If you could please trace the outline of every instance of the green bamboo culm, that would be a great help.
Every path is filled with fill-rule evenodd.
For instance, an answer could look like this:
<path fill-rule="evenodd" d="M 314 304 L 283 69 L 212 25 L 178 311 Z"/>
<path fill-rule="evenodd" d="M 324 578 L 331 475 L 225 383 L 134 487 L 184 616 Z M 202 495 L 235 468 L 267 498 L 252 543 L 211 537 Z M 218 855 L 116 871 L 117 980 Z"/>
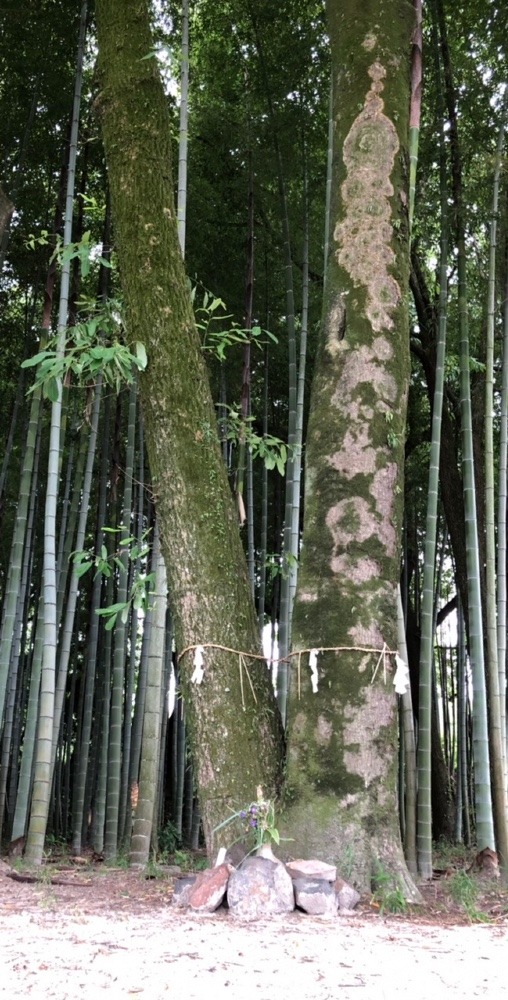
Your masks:
<path fill-rule="evenodd" d="M 33 789 L 26 847 L 26 859 L 33 864 L 41 865 L 49 810 L 54 757 L 53 726 L 54 721 L 57 644 L 57 590 L 56 567 L 57 507 L 61 454 L 62 416 L 62 387 L 60 382 L 56 401 L 52 403 L 44 520 L 44 568 L 43 572 L 44 610 L 44 639 L 40 693 L 39 716 L 36 746 Z M 87 2 L 81 6 L 81 11 L 69 155 L 63 244 L 64 248 L 71 243 L 76 161 L 87 17 Z M 62 264 L 59 307 L 57 356 L 63 354 L 67 324 L 70 283 L 70 259 Z"/>
<path fill-rule="evenodd" d="M 302 181 L 303 221 L 302 262 L 302 300 L 297 381 L 296 423 L 295 432 L 293 472 L 293 485 L 291 519 L 291 537 L 290 550 L 293 557 L 290 564 L 286 569 L 289 582 L 289 638 L 292 633 L 292 617 L 298 577 L 298 560 L 300 549 L 300 518 L 302 489 L 301 489 L 302 473 L 304 411 L 308 324 L 309 300 L 309 204 L 306 139 L 302 140 L 303 177 Z"/>
<path fill-rule="evenodd" d="M 457 253 L 458 295 L 458 309 L 460 344 L 460 397 L 462 464 L 466 537 L 466 555 L 469 622 L 469 647 L 473 687 L 473 745 L 476 829 L 478 850 L 495 850 L 495 842 L 490 773 L 490 760 L 484 651 L 479 548 L 473 443 L 470 371 L 469 323 L 467 301 L 467 261 L 462 174 L 455 93 L 444 9 L 442 0 L 436 0 L 445 89 L 445 97 L 450 128 L 450 144 Z"/>
<path fill-rule="evenodd" d="M 414 216 L 416 189 L 416 182 L 420 128 L 422 89 L 422 49 L 423 45 L 422 28 L 422 0 L 413 0 L 416 18 L 416 23 L 413 36 L 411 67 L 411 89 L 409 131 L 409 230 L 411 235 Z"/>
<path fill-rule="evenodd" d="M 126 664 L 126 623 L 119 614 L 115 623 L 113 642 L 113 663 L 110 716 L 107 798 L 106 803 L 105 842 L 105 856 L 109 859 L 114 859 L 117 853 L 120 822 L 120 810 L 122 795 L 122 750 L 123 698 Z M 125 464 L 126 467 L 123 500 L 122 528 L 125 533 L 124 537 L 129 536 L 131 532 L 132 498 L 132 486 L 134 461 L 137 399 L 137 386 L 134 380 L 129 393 L 127 444 Z M 116 599 L 119 604 L 126 603 L 128 595 L 128 552 L 124 545 L 121 557 L 123 568 L 119 575 Z M 123 771 L 123 778 L 127 785 L 128 772 Z M 123 794 L 125 802 L 127 791 L 126 786 Z M 121 543 L 122 532 L 119 537 Z"/>
<path fill-rule="evenodd" d="M 486 549 L 486 633 L 489 731 L 493 806 L 497 845 L 500 863 L 504 874 L 508 877 L 508 819 L 506 785 L 506 735 L 504 730 L 505 704 L 505 671 L 500 669 L 498 657 L 497 607 L 496 594 L 496 550 L 494 444 L 494 362 L 495 340 L 497 225 L 500 179 L 502 169 L 506 116 L 508 105 L 508 85 L 504 91 L 494 169 L 491 220 L 490 224 L 486 354 L 485 400 L 485 493 Z"/>
<path fill-rule="evenodd" d="M 143 867 L 148 862 L 153 827 L 156 817 L 155 813 L 157 794 L 161 709 L 162 705 L 161 690 L 163 683 L 163 672 L 167 593 L 167 585 L 165 565 L 160 549 L 159 531 L 156 523 L 154 534 L 152 564 L 155 568 L 155 584 L 152 599 L 154 609 L 150 637 L 150 646 L 148 654 L 148 670 L 139 778 L 137 801 L 133 805 L 135 814 L 130 845 L 129 864 L 134 867 Z"/>
<path fill-rule="evenodd" d="M 97 661 L 99 638 L 100 616 L 96 613 L 100 606 L 102 579 L 100 574 L 95 574 L 92 586 L 89 611 L 89 621 L 87 635 L 86 660 L 84 680 L 83 709 L 81 720 L 80 740 L 76 752 L 77 759 L 74 777 L 72 809 L 73 825 L 72 850 L 75 855 L 81 855 L 83 844 L 83 834 L 87 832 L 88 825 L 85 821 L 85 807 L 86 791 L 94 717 L 93 709 L 96 687 Z M 110 452 L 109 445 L 110 415 L 110 399 L 107 397 L 103 411 L 101 438 L 101 456 L 99 474 L 99 491 L 95 550 L 100 551 L 105 539 L 103 528 L 107 519 L 107 482 Z M 96 698 L 97 704 L 100 705 L 100 699 Z"/>
<path fill-rule="evenodd" d="M 498 569 L 497 573 L 498 591 L 497 605 L 498 609 L 498 662 L 502 731 L 507 739 L 506 726 L 506 699 L 502 693 L 506 692 L 507 670 L 507 555 L 508 550 L 507 537 L 508 473 L 508 242 L 507 240 L 505 263 L 505 277 L 503 323 L 503 344 L 499 458 L 498 519 Z M 505 758 L 508 757 L 508 746 L 505 741 Z M 504 769 L 508 771 L 506 758 Z"/>
<path fill-rule="evenodd" d="M 447 279 L 448 263 L 448 192 L 444 135 L 444 110 L 439 59 L 437 27 L 434 23 L 433 37 L 436 60 L 436 79 L 438 95 L 438 112 L 440 127 L 440 244 L 438 334 L 436 349 L 435 382 L 432 415 L 430 456 L 429 466 L 422 597 L 420 620 L 421 630 L 419 677 L 418 749 L 417 756 L 418 772 L 417 839 L 418 869 L 423 878 L 432 879 L 432 832 L 431 765 L 432 674 L 434 650 L 434 604 L 439 485 L 439 472 L 445 369 L 448 283 Z"/>
<path fill-rule="evenodd" d="M 401 825 L 403 834 L 404 852 L 408 869 L 412 875 L 417 875 L 416 820 L 417 798 L 417 779 L 415 731 L 411 689 L 408 684 L 407 690 L 401 696 L 401 741 L 403 753 L 403 763 L 404 773 L 403 790 L 404 796 L 400 794 L 399 808 L 405 820 Z M 398 628 L 398 645 L 399 655 L 406 664 L 409 662 L 406 641 L 405 623 L 401 591 L 399 587 L 397 608 Z"/>
<path fill-rule="evenodd" d="M 299 555 L 295 548 L 295 536 L 293 530 L 293 515 L 295 491 L 299 486 L 294 477 L 294 460 L 297 431 L 297 404 L 298 392 L 297 347 L 295 320 L 295 305 L 291 232 L 285 176 L 275 108 L 272 97 L 262 42 L 252 4 L 249 8 L 254 30 L 255 42 L 263 80 L 276 160 L 280 207 L 282 226 L 285 282 L 286 322 L 288 353 L 288 453 L 285 478 L 285 503 L 283 545 L 283 569 L 281 580 L 278 642 L 280 662 L 277 673 L 277 700 L 283 723 L 286 721 L 289 673 L 286 658 L 291 646 L 291 623 L 292 617 L 290 568 Z"/>
<path fill-rule="evenodd" d="M 182 30 L 181 53 L 179 142 L 178 169 L 177 219 L 178 225 L 178 237 L 183 258 L 185 256 L 187 199 L 188 134 L 188 106 L 189 84 L 189 0 L 182 0 Z"/>

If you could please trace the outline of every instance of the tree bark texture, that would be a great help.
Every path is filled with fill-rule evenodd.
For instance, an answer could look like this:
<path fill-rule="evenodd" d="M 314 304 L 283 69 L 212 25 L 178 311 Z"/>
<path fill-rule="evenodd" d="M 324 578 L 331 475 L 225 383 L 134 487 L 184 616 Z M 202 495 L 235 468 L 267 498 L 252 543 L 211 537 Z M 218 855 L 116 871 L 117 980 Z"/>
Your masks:
<path fill-rule="evenodd" d="M 219 446 L 215 414 L 193 315 L 178 239 L 171 166 L 172 152 L 169 115 L 153 50 L 147 0 L 97 0 L 97 14 L 101 92 L 97 102 L 101 116 L 111 192 L 115 234 L 130 341 L 141 341 L 146 347 L 149 367 L 139 381 L 154 494 L 160 523 L 162 548 L 168 571 L 170 601 L 174 615 L 177 650 L 204 644 L 204 674 L 201 684 L 193 683 L 194 649 L 184 654 L 180 661 L 181 680 L 207 845 L 213 851 L 213 829 L 231 813 L 254 798 L 259 783 L 268 797 L 278 792 L 282 754 L 282 730 L 273 698 L 269 673 L 263 661 L 246 659 L 205 644 L 214 644 L 259 654 L 259 638 L 235 513 Z"/>
<path fill-rule="evenodd" d="M 406 407 L 409 376 L 409 348 L 407 304 L 409 257 L 407 202 L 409 75 L 414 12 L 408 0 L 356 4 L 350 0 L 329 0 L 327 5 L 332 54 L 334 100 L 334 146 L 332 196 L 332 245 L 326 283 L 321 340 L 312 389 L 307 446 L 303 551 L 295 609 L 294 634 L 296 650 L 320 649 L 312 689 L 307 653 L 292 658 L 285 832 L 295 839 L 290 851 L 297 856 L 317 856 L 336 861 L 341 874 L 367 889 L 378 866 L 395 875 L 409 899 L 416 894 L 403 860 L 398 824 L 397 795 L 397 702 L 393 684 L 394 657 L 380 655 L 382 649 L 397 650 L 397 589 L 399 581 Z"/>

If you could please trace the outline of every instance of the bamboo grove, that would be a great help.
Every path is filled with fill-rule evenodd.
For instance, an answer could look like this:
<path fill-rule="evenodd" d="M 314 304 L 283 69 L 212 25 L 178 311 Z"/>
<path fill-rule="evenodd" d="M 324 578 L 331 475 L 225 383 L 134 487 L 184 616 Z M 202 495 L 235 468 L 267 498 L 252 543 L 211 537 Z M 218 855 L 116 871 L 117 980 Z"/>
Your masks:
<path fill-rule="evenodd" d="M 432 843 L 441 839 L 469 844 L 508 872 L 507 657 L 507 482 L 508 482 L 508 92 L 505 9 L 497 2 L 369 2 L 351 30 L 349 1 L 8 1 L 1 8 L 0 403 L 4 441 L 0 476 L 0 817 L 3 844 L 21 844 L 28 860 L 39 865 L 52 839 L 112 860 L 125 853 L 134 866 L 182 844 L 215 848 L 218 824 L 255 794 L 256 774 L 280 804 L 281 824 L 298 844 L 306 809 L 317 812 L 309 785 L 338 782 L 298 742 L 298 726 L 325 732 L 296 700 L 296 653 L 345 647 L 341 629 L 324 602 L 323 623 L 306 615 L 311 591 L 322 599 L 330 574 L 317 558 L 316 456 L 328 432 L 326 393 L 333 364 L 324 347 L 337 276 L 350 273 L 334 359 L 351 329 L 357 283 L 372 280 L 345 252 L 347 222 L 333 222 L 353 164 L 336 151 L 352 149 L 355 128 L 367 128 L 373 104 L 393 150 L 386 199 L 394 249 L 384 290 L 407 286 L 395 323 L 405 325 L 392 365 L 404 367 L 399 402 L 370 404 L 377 411 L 371 446 L 401 471 L 394 492 L 397 604 L 376 683 L 403 661 L 409 682 L 393 695 L 396 729 L 385 756 L 397 771 L 398 826 L 409 876 L 432 877 Z M 355 478 L 355 406 L 346 404 L 332 490 Z M 143 168 L 125 182 L 133 201 L 121 202 L 130 150 L 145 148 L 155 165 L 152 188 Z M 361 533 L 363 501 L 343 493 L 358 515 L 350 532 L 353 551 Z M 114 73 L 132 90 L 132 111 L 121 110 Z M 363 53 L 357 90 L 344 42 Z M 333 521 L 336 561 L 347 564 L 348 544 Z M 327 859 L 327 810 L 312 846 Z M 400 53 L 386 72 L 379 53 Z M 397 17 L 397 35 L 380 22 Z"/>

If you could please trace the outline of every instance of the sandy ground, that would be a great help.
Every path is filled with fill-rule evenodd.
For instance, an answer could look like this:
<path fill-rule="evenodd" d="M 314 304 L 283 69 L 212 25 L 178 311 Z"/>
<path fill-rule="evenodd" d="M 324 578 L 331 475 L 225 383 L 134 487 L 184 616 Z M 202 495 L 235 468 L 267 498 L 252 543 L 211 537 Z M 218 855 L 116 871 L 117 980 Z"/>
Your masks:
<path fill-rule="evenodd" d="M 260 923 L 238 924 L 223 910 L 212 916 L 190 917 L 173 907 L 167 888 L 148 886 L 142 897 L 121 880 L 115 893 L 91 885 L 62 888 L 52 885 L 19 885 L 4 877 L 0 881 L 0 997 L 5 998 L 51 998 L 55 1000 L 93 1000 L 107 994 L 108 1000 L 138 996 L 153 999 L 203 1000 L 223 996 L 236 1000 L 336 1000 L 441 1000 L 469 1000 L 476 997 L 508 1000 L 508 925 L 439 926 L 392 917 L 356 915 L 325 920 L 298 913 Z"/>

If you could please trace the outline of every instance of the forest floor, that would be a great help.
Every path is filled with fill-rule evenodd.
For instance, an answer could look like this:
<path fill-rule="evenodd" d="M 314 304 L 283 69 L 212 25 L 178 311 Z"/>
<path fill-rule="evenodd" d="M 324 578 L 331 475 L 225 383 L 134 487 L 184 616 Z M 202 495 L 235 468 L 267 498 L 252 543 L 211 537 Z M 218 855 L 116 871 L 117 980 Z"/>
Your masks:
<path fill-rule="evenodd" d="M 171 905 L 175 869 L 165 866 L 149 869 L 151 877 L 123 868 L 56 855 L 44 867 L 37 882 L 15 881 L 10 867 L 0 861 L 0 997 L 63 1000 L 96 1000 L 107 993 L 108 1000 L 138 997 L 148 1000 L 214 1000 L 220 996 L 236 1000 L 423 1000 L 508 999 L 508 892 L 497 882 L 481 880 L 450 864 L 422 889 L 425 905 L 400 913 L 388 913 L 384 905 L 398 903 L 380 890 L 376 897 L 363 899 L 353 913 L 330 919 L 309 916 L 300 912 L 255 923 L 237 923 L 224 908 L 209 916 L 191 916 Z M 16 877 L 30 877 L 21 862 L 16 864 Z M 183 854 L 176 859 L 184 869 L 193 859 Z"/>

